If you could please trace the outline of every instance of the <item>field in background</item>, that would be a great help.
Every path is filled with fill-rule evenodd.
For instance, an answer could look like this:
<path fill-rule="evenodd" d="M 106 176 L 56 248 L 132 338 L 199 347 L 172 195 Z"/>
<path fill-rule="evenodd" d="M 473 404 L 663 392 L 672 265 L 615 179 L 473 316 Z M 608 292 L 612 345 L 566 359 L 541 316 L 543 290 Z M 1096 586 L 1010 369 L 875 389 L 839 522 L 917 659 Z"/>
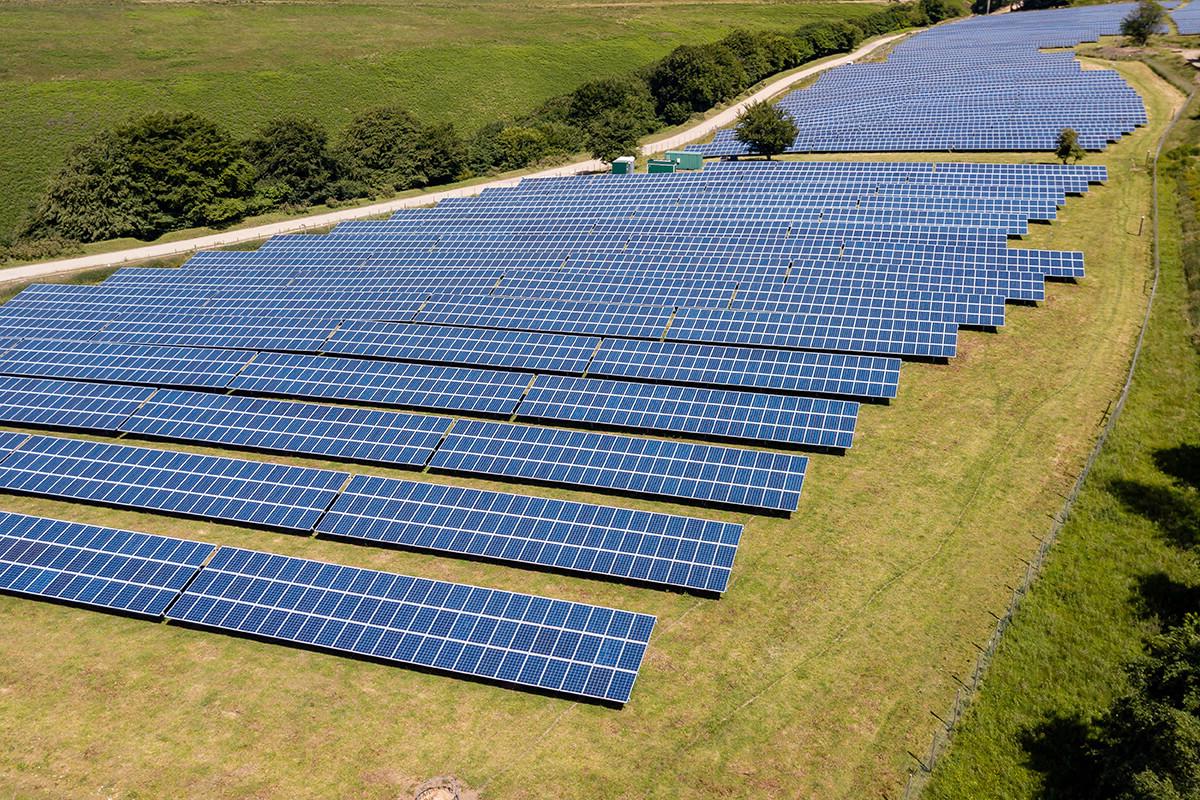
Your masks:
<path fill-rule="evenodd" d="M 396 797 L 432 775 L 456 774 L 487 798 L 797 797 L 850 798 L 893 796 L 928 739 L 957 686 L 954 675 L 966 675 L 1017 580 L 1086 456 L 1123 377 L 1145 304 L 1150 235 L 1137 236 L 1139 217 L 1149 213 L 1149 178 L 1142 161 L 1170 115 L 1174 92 L 1140 63 L 1119 67 L 1146 99 L 1152 125 L 1086 162 L 1108 164 L 1110 183 L 1069 201 L 1055 224 L 1035 227 L 1021 246 L 1084 250 L 1089 275 L 1077 285 L 1050 284 L 1043 308 L 1010 307 L 1006 329 L 997 335 L 963 332 L 958 356 L 951 365 L 905 364 L 899 397 L 891 407 L 864 406 L 854 447 L 846 457 L 815 456 L 800 510 L 791 521 L 706 511 L 700 515 L 748 522 L 730 590 L 720 601 L 503 567 L 58 502 L 0 496 L 3 508 L 621 607 L 659 615 L 659 622 L 630 705 L 619 711 L 274 645 L 0 596 L 0 690 L 7 722 L 0 730 L 0 783 L 21 797 L 193 796 Z M 533 494 L 613 503 L 611 496 L 521 486 Z M 651 501 L 620 500 L 621 505 L 688 513 L 696 510 Z M 1036 161 L 1037 157 L 990 154 L 953 160 Z M 512 485 L 426 476 L 430 480 L 496 488 Z M 357 466 L 362 473 L 413 475 Z"/>
<path fill-rule="evenodd" d="M 567 0 L 439 0 L 421 4 L 390 0 L 361 0 L 282 3 L 12 2 L 0 4 L 0 218 L 0 238 L 9 233 L 41 191 L 71 145 L 100 128 L 155 110 L 189 110 L 204 114 L 242 135 L 271 117 L 292 114 L 314 117 L 334 129 L 367 107 L 397 103 L 424 118 L 452 121 L 468 132 L 488 120 L 529 111 L 548 97 L 568 92 L 587 80 L 626 72 L 651 63 L 679 44 L 715 41 L 736 27 L 786 29 L 819 20 L 852 18 L 877 10 L 882 4 L 738 0 L 702 4 L 672 0 L 584 3 Z"/>

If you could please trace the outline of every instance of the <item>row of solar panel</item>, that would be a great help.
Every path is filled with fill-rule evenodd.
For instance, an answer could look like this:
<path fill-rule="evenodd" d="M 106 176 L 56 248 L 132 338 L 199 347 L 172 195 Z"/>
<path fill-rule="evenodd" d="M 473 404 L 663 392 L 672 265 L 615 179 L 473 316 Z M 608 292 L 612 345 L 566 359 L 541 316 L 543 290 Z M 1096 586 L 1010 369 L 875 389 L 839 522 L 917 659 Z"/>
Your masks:
<path fill-rule="evenodd" d="M 628 701 L 656 620 L 649 615 L 474 586 L 418 578 L 181 539 L 0 512 L 0 591 L 254 636 L 271 641 L 301 645 L 577 697 L 621 704 Z"/>
<path fill-rule="evenodd" d="M 470 558 L 483 558 L 525 567 L 544 568 L 715 594 L 725 591 L 743 526 L 693 518 L 429 483 L 109 443 L 35 435 L 11 439 L 0 467 L 0 490 L 18 493 L 166 513 L 293 532 L 324 535 L 358 543 L 373 543 Z"/>
<path fill-rule="evenodd" d="M 804 457 L 725 447 L 499 423 L 457 422 L 445 417 L 112 384 L 98 384 L 35 378 L 0 378 L 0 423 L 102 433 L 128 433 L 145 437 L 395 466 L 425 468 L 505 478 L 531 478 L 547 483 L 791 513 L 797 508 L 807 461 Z M 464 459 L 484 455 L 489 442 L 494 448 L 504 444 L 504 459 Z"/>
<path fill-rule="evenodd" d="M 1061 54 L 1041 53 L 1039 47 L 1074 45 L 1103 33 L 1116 33 L 1132 5 L 1124 4 L 971 18 L 923 31 L 896 46 L 884 62 L 851 64 L 826 71 L 813 86 L 790 93 L 778 105 L 796 119 L 799 133 L 788 149 L 792 152 L 931 150 L 1053 150 L 1059 132 L 1066 126 L 1077 130 L 1082 146 L 1099 150 L 1147 121 L 1140 97 L 1112 70 L 1084 70 Z M 734 130 L 719 131 L 712 143 L 694 147 L 709 156 L 747 154 L 751 149 L 736 139 Z"/>

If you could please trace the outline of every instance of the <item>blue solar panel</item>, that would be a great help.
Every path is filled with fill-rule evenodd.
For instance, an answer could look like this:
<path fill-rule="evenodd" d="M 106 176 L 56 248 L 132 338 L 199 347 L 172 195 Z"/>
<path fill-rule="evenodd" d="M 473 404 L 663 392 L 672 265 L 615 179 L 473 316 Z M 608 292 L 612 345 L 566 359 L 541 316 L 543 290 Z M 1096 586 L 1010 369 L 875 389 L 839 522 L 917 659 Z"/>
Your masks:
<path fill-rule="evenodd" d="M 356 461 L 407 466 L 424 466 L 453 420 L 449 418 L 423 415 L 172 390 L 161 392 L 119 427 L 123 432 L 186 441 L 215 443 L 268 451 L 319 456 Z"/>
<path fill-rule="evenodd" d="M 725 590 L 742 529 L 739 525 L 602 506 L 356 474 L 316 529 L 320 534 L 543 567 L 717 593 Z"/>
<path fill-rule="evenodd" d="M 0 431 L 0 462 L 9 453 L 29 437 L 29 434 L 14 432 Z"/>
<path fill-rule="evenodd" d="M 822 448 L 843 449 L 851 447 L 858 409 L 857 402 L 782 395 L 540 375 L 517 411 L 520 418 L 564 421 L 637 430 L 666 431 L 724 439 L 738 439 Z"/>
<path fill-rule="evenodd" d="M 209 544 L 17 514 L 0 512 L 0 591 L 27 596 L 67 601 L 89 606 L 160 618 L 217 547 Z"/>
<path fill-rule="evenodd" d="M 101 431 L 114 431 L 155 392 L 154 388 L 120 385 L 97 384 L 36 378 L 12 377 L 0 377 L 0 423 Z"/>
<path fill-rule="evenodd" d="M 60 499 L 71 499 L 143 510 L 155 510 L 214 520 L 249 523 L 278 529 L 310 532 L 348 477 L 346 473 L 113 444 L 34 435 L 0 463 L 0 489 Z"/>
<path fill-rule="evenodd" d="M 807 349 L 926 358 L 948 358 L 955 356 L 957 345 L 957 325 L 945 322 L 866 317 L 850 319 L 829 315 L 797 314 L 755 311 L 699 309 L 679 309 L 666 334 L 667 340 L 796 349 Z"/>
<path fill-rule="evenodd" d="M 1058 132 L 1069 127 L 1079 131 L 1082 146 L 1099 150 L 1148 121 L 1140 96 L 1113 70 L 1084 70 L 1071 52 L 1042 53 L 1041 48 L 1070 47 L 1118 31 L 1132 4 L 1117 4 L 973 17 L 930 28 L 897 45 L 884 61 L 855 63 L 825 71 L 813 86 L 788 93 L 777 105 L 796 122 L 798 133 L 788 152 L 1035 150 L 1053 151 Z M 746 154 L 753 150 L 737 140 L 734 129 L 718 131 L 712 143 L 691 147 L 709 156 Z"/>
<path fill-rule="evenodd" d="M 434 469 L 605 489 L 646 495 L 786 512 L 796 511 L 807 463 L 805 457 L 760 451 L 480 421 L 458 422 L 429 465 Z"/>
<path fill-rule="evenodd" d="M 517 370 L 581 373 L 595 349 L 596 339 L 589 337 L 516 331 L 378 322 L 349 323 L 339 328 L 323 349 L 325 353 L 420 362 L 473 365 Z"/>
<path fill-rule="evenodd" d="M 35 340 L 28 341 L 0 356 L 0 374 L 73 379 L 87 381 L 132 383 L 149 385 L 224 388 L 251 358 L 251 353 L 214 349 L 157 347 L 142 345 Z"/>
<path fill-rule="evenodd" d="M 896 397 L 901 361 L 894 358 L 742 347 L 729 347 L 669 342 L 605 339 L 588 369 L 588 376 L 626 378 L 648 381 L 789 392 L 872 399 L 889 399 Z"/>
<path fill-rule="evenodd" d="M 656 619 L 652 616 L 589 605 L 287 557 L 223 546 L 170 610 L 169 619 L 221 630 L 236 631 L 276 641 L 307 645 L 466 676 L 608 702 L 624 703 L 628 700 Z"/>
<path fill-rule="evenodd" d="M 258 394 L 307 398 L 334 399 L 367 404 L 503 415 L 513 413 L 531 377 L 518 373 L 466 368 L 390 362 L 349 358 L 279 354 L 261 354 L 229 384 L 231 389 Z"/>

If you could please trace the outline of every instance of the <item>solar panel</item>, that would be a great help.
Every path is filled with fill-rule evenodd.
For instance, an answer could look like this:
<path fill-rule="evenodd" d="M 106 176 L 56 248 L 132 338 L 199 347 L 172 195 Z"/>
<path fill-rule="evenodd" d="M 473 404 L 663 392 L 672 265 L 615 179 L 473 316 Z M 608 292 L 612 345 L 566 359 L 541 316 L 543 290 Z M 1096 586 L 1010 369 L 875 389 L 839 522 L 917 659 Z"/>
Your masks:
<path fill-rule="evenodd" d="M 122 385 L 99 384 L 23 377 L 0 377 L 0 423 L 101 431 L 114 431 L 156 391 L 152 388 Z"/>
<path fill-rule="evenodd" d="M 857 402 L 782 395 L 554 376 L 539 376 L 518 410 L 518 418 L 554 420 L 635 430 L 673 432 L 722 439 L 734 439 L 831 449 L 846 449 L 851 446 L 858 410 Z"/>
<path fill-rule="evenodd" d="M 169 619 L 216 629 L 245 633 L 271 640 L 306 645 L 454 674 L 614 703 L 627 703 L 655 622 L 655 617 L 608 608 L 331 564 L 222 546 L 208 565 L 170 610 Z"/>
<path fill-rule="evenodd" d="M 957 324 L 942 322 L 865 317 L 851 318 L 832 315 L 797 314 L 755 311 L 701 309 L 685 309 L 677 312 L 666 334 L 667 340 L 723 344 L 735 344 L 779 348 L 806 349 L 925 358 L 949 358 L 955 356 L 957 344 Z"/>
<path fill-rule="evenodd" d="M 515 331 L 381 322 L 347 323 L 338 329 L 322 350 L 327 353 L 420 362 L 471 365 L 519 370 L 582 373 L 598 342 L 593 337 Z"/>
<path fill-rule="evenodd" d="M 14 432 L 0 431 L 0 462 L 11 451 L 15 449 L 24 441 L 29 438 L 29 434 Z"/>
<path fill-rule="evenodd" d="M 60 378 L 90 381 L 155 385 L 224 388 L 252 357 L 252 353 L 215 349 L 160 347 L 143 345 L 37 340 L 30 340 L 0 356 L 0 374 Z"/>
<path fill-rule="evenodd" d="M 161 392 L 119 427 L 123 432 L 185 441 L 214 443 L 275 452 L 310 455 L 364 462 L 423 467 L 452 423 L 449 418 L 424 415 L 170 390 Z"/>
<path fill-rule="evenodd" d="M 574 486 L 584 486 L 673 499 L 699 501 L 764 510 L 793 512 L 797 508 L 808 459 L 804 457 L 761 451 L 481 421 L 458 422 L 429 465 L 433 468 L 454 472 L 515 478 Z"/>
<path fill-rule="evenodd" d="M 268 353 L 260 355 L 228 385 L 234 390 L 266 395 L 330 399 L 379 405 L 503 415 L 512 414 L 530 381 L 530 376 L 512 372 L 322 356 L 310 356 Z"/>
<path fill-rule="evenodd" d="M 742 528 L 737 525 L 648 512 L 356 474 L 316 529 L 319 534 L 515 563 L 715 593 L 725 591 Z"/>
<path fill-rule="evenodd" d="M 0 489 L 19 493 L 180 514 L 205 519 L 246 523 L 291 531 L 310 532 L 348 477 L 346 473 L 130 446 L 34 435 L 0 462 Z"/>
<path fill-rule="evenodd" d="M 159 618 L 216 549 L 210 544 L 4 512 L 0 512 L 0 590 L 19 595 L 57 600 Z"/>
<path fill-rule="evenodd" d="M 588 376 L 623 378 L 649 381 L 747 389 L 763 389 L 775 392 L 813 394 L 870 399 L 888 399 L 896 397 L 901 361 L 894 358 L 743 347 L 732 347 L 653 341 L 605 339 L 588 368 Z"/>

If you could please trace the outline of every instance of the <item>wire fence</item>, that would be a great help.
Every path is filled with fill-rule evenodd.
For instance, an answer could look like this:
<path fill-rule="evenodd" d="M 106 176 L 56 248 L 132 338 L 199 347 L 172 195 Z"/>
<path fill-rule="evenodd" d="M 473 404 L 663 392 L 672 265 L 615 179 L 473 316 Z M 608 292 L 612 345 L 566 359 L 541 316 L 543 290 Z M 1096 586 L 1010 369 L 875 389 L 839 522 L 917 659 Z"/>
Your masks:
<path fill-rule="evenodd" d="M 997 623 L 985 646 L 975 645 L 981 650 L 969 679 L 961 682 L 947 716 L 933 715 L 942 724 L 934 731 L 928 751 L 922 756 L 910 753 L 919 763 L 910 771 L 899 800 L 915 800 L 926 786 L 934 768 L 946 750 L 971 701 L 978 692 L 999 645 L 1027 593 L 1036 580 L 1053 546 L 1057 540 L 1086 481 L 1126 402 L 1141 353 L 1159 282 L 1160 268 L 1158 192 L 1158 161 L 1167 138 L 1196 95 L 1194 90 L 1178 109 L 1161 137 L 1148 165 L 1152 178 L 1153 271 L 1145 310 L 1124 383 L 1116 402 L 1110 405 L 1101 421 L 1101 431 L 1084 465 L 1053 522 L 1049 533 L 1044 537 L 1015 589 L 1004 614 L 997 619 Z"/>

